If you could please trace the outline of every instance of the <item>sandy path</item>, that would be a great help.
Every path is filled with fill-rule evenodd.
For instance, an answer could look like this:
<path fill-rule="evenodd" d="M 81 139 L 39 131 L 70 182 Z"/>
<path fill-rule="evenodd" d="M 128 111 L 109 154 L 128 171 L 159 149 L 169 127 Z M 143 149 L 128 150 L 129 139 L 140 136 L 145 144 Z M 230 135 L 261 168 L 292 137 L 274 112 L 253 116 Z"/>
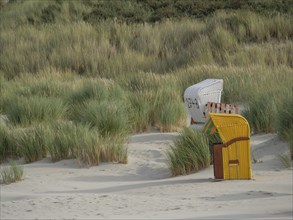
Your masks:
<path fill-rule="evenodd" d="M 272 134 L 253 136 L 251 141 L 252 155 L 256 162 L 252 164 L 253 174 L 253 180 L 215 181 L 213 177 L 213 167 L 209 168 L 188 176 L 170 177 L 164 153 L 177 134 L 173 133 L 162 134 L 158 133 L 152 133 L 132 136 L 128 144 L 129 156 L 129 163 L 125 165 L 121 164 L 102 164 L 98 166 L 89 168 L 79 168 L 75 160 L 64 160 L 53 164 L 47 159 L 24 166 L 25 180 L 9 185 L 1 185 L 1 219 L 151 219 L 284 219 L 292 219 L 292 170 L 284 168 L 277 154 L 287 152 L 287 146 L 278 140 L 276 136 Z"/>

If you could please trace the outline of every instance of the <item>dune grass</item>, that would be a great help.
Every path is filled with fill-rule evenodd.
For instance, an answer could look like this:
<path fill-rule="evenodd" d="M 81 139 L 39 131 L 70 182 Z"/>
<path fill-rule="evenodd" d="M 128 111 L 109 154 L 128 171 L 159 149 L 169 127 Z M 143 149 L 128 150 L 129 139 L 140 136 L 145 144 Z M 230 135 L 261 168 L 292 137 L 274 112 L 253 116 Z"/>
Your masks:
<path fill-rule="evenodd" d="M 230 11 L 218 12 L 203 20 L 186 19 L 178 20 L 165 20 L 161 22 L 128 24 L 109 20 L 92 23 L 79 20 L 69 22 L 58 17 L 53 9 L 54 20 L 42 25 L 42 18 L 32 14 L 29 21 L 17 16 L 16 23 L 7 24 L 1 19 L 0 45 L 3 45 L 0 55 L 0 112 L 9 118 L 9 127 L 0 127 L 1 161 L 17 155 L 15 145 L 30 146 L 23 148 L 22 155 L 31 154 L 31 160 L 41 159 L 45 154 L 42 150 L 44 146 L 53 161 L 69 158 L 77 158 L 81 164 L 90 165 L 97 164 L 101 161 L 119 161 L 123 163 L 127 162 L 127 149 L 124 145 L 128 134 L 145 131 L 152 125 L 164 132 L 175 131 L 185 126 L 186 114 L 182 98 L 185 88 L 208 78 L 224 78 L 223 102 L 247 103 L 248 107 L 245 113 L 254 132 L 279 132 L 290 144 L 291 131 L 283 134 L 281 126 L 276 129 L 279 120 L 287 130 L 290 117 L 283 113 L 279 115 L 282 96 L 288 92 L 288 100 L 292 99 L 292 80 L 293 68 L 292 17 L 280 14 L 269 16 L 257 14 L 250 11 Z M 37 6 L 32 1 L 24 4 L 23 11 L 28 11 Z M 78 2 L 76 7 L 87 12 L 89 5 L 84 7 Z M 21 130 L 18 140 L 12 136 Z M 63 5 L 60 9 L 66 11 L 68 6 Z M 30 151 L 30 147 L 37 149 L 41 152 Z M 46 139 L 40 132 L 46 132 Z M 56 22 L 59 18 L 64 22 Z M 118 141 L 115 145 L 111 140 Z M 37 128 L 40 123 L 42 128 Z"/>
<path fill-rule="evenodd" d="M 80 165 L 81 166 L 90 166 L 99 164 L 100 152 L 99 140 L 98 134 L 94 131 L 90 130 L 89 126 L 87 125 L 76 124 L 67 122 L 56 122 L 51 124 L 46 128 L 50 130 L 49 131 L 51 136 L 51 143 L 47 146 L 48 152 L 53 162 L 54 161 L 58 161 L 64 159 L 76 158 Z"/>
<path fill-rule="evenodd" d="M 270 94 L 264 94 L 254 98 L 249 102 L 248 107 L 243 113 L 245 117 L 248 121 L 250 125 L 251 129 L 254 133 L 271 133 L 275 132 L 277 109 L 275 101 Z"/>
<path fill-rule="evenodd" d="M 165 73 L 195 64 L 205 64 L 232 65 L 236 62 L 240 65 L 259 64 L 258 60 L 262 59 L 265 65 L 277 66 L 282 65 L 292 65 L 291 49 L 287 50 L 288 46 L 282 48 L 274 45 L 284 42 L 292 43 L 291 38 L 293 31 L 291 17 L 279 15 L 270 17 L 261 16 L 251 12 L 228 13 L 224 12 L 211 17 L 205 21 L 185 19 L 181 21 L 167 21 L 155 24 L 145 24 L 127 25 L 109 21 L 99 22 L 95 26 L 84 22 L 76 22 L 69 24 L 58 23 L 44 26 L 35 26 L 27 24 L 13 29 L 8 29 L 1 32 L 0 40 L 5 46 L 0 56 L 0 62 L 2 70 L 7 78 L 12 78 L 26 72 L 36 74 L 46 68 L 52 67 L 64 71 L 71 71 L 84 76 L 114 78 L 120 75 L 136 73 L 140 71 L 145 72 Z M 20 40 L 21 44 L 14 44 Z M 269 43 L 268 48 L 264 43 Z M 263 50 L 269 52 L 264 54 Z M 277 51 L 277 56 L 273 53 Z"/>
<path fill-rule="evenodd" d="M 284 168 L 291 168 L 292 166 L 292 156 L 287 154 L 280 154 L 279 153 L 278 158 L 281 162 L 283 164 Z"/>
<path fill-rule="evenodd" d="M 129 116 L 129 122 L 132 124 L 131 129 L 135 132 L 142 132 L 147 130 L 151 125 L 151 116 L 150 111 L 152 107 L 151 108 L 150 101 L 150 96 L 145 92 L 141 92 L 140 91 L 133 93 L 129 93 L 128 99 L 129 105 L 129 110 L 128 108 Z"/>
<path fill-rule="evenodd" d="M 124 134 L 126 135 L 130 132 L 130 127 L 126 110 L 122 103 L 111 101 L 104 101 L 100 103 L 94 99 L 93 101 L 89 101 L 83 104 L 73 106 L 73 114 L 72 118 L 77 122 L 85 124 L 89 124 L 92 128 L 97 130 L 100 135 L 104 136 L 120 134 Z"/>
<path fill-rule="evenodd" d="M 15 183 L 13 182 L 21 181 L 23 178 L 24 173 L 23 168 L 22 166 L 18 165 L 13 161 L 11 161 L 9 166 L 3 167 L 1 167 L 0 171 L 0 175 L 3 183 L 6 184 Z"/>
<path fill-rule="evenodd" d="M 24 125 L 30 125 L 36 122 L 48 121 L 53 120 L 61 119 L 66 111 L 66 106 L 61 99 L 52 97 L 44 97 L 33 96 L 29 97 L 19 97 L 12 99 L 7 107 L 8 119 L 15 125 L 19 124 Z"/>
<path fill-rule="evenodd" d="M 68 98 L 68 103 L 73 104 L 81 103 L 86 101 L 90 99 L 94 99 L 99 102 L 100 102 L 107 98 L 107 89 L 98 81 L 93 81 L 87 80 L 89 81 L 84 81 L 82 87 L 79 89 L 71 93 Z"/>
<path fill-rule="evenodd" d="M 100 158 L 102 162 L 112 162 L 126 164 L 128 161 L 128 150 L 126 144 L 125 146 L 126 137 L 123 135 L 117 135 L 113 136 L 108 135 L 110 136 L 102 137 L 102 141 Z"/>
<path fill-rule="evenodd" d="M 46 145 L 47 135 L 49 135 L 42 130 L 41 131 L 41 127 L 35 128 L 31 127 L 33 128 L 20 128 L 16 130 L 14 130 L 13 136 L 15 145 L 17 146 L 17 152 L 18 150 L 20 156 L 24 157 L 26 163 L 29 163 L 37 161 L 42 159 L 46 157 L 47 156 Z"/>
<path fill-rule="evenodd" d="M 176 88 L 166 87 L 168 88 L 163 88 L 159 90 L 156 94 L 155 103 L 153 113 L 154 120 L 155 124 L 159 127 L 162 132 L 171 131 L 175 131 L 184 126 L 185 126 L 186 122 L 186 118 L 187 116 L 185 106 L 182 101 L 180 94 Z"/>
<path fill-rule="evenodd" d="M 0 162 L 2 162 L 9 158 L 13 158 L 16 154 L 16 150 L 9 142 L 9 130 L 1 121 L 0 123 Z"/>
<path fill-rule="evenodd" d="M 167 159 L 170 170 L 173 176 L 182 175 L 186 175 L 207 167 L 210 165 L 210 157 L 209 144 L 208 140 L 201 131 L 194 130 L 191 128 L 184 128 L 181 132 L 179 137 L 175 140 L 173 144 L 167 152 Z"/>
<path fill-rule="evenodd" d="M 57 82 L 40 80 L 39 82 L 32 82 L 28 85 L 23 86 L 18 89 L 16 93 L 21 96 L 30 97 L 30 96 L 49 97 L 59 97 L 65 95 L 68 91 L 69 88 L 62 83 L 61 82 Z"/>
<path fill-rule="evenodd" d="M 127 149 L 124 145 L 125 141 L 125 137 L 122 133 L 120 136 L 117 133 L 115 136 L 112 134 L 108 136 L 104 136 L 99 134 L 98 130 L 92 129 L 89 124 L 60 123 L 53 123 L 51 131 L 54 137 L 51 143 L 48 148 L 49 155 L 50 155 L 52 160 L 55 161 L 72 158 L 76 158 L 80 166 L 88 166 L 99 165 L 100 162 L 108 162 L 127 163 Z"/>
<path fill-rule="evenodd" d="M 288 142 L 290 151 L 291 159 L 293 159 L 293 122 L 292 124 L 293 119 L 293 115 L 292 104 L 293 106 L 292 93 L 291 95 L 292 89 L 287 95 L 283 97 L 282 102 L 280 105 L 277 116 L 278 120 L 277 121 L 277 128 L 279 137 L 284 140 Z"/>

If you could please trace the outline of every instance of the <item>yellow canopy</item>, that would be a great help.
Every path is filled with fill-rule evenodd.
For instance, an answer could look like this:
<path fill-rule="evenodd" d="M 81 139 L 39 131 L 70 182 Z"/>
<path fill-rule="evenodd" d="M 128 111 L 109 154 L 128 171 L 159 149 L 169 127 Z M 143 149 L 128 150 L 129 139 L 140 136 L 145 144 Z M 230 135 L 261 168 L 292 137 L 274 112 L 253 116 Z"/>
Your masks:
<path fill-rule="evenodd" d="M 226 114 L 214 113 L 210 113 L 210 119 L 213 123 L 217 130 L 223 142 L 227 142 L 232 139 L 234 138 L 241 137 L 250 137 L 250 131 L 249 124 L 245 118 L 238 114 Z"/>

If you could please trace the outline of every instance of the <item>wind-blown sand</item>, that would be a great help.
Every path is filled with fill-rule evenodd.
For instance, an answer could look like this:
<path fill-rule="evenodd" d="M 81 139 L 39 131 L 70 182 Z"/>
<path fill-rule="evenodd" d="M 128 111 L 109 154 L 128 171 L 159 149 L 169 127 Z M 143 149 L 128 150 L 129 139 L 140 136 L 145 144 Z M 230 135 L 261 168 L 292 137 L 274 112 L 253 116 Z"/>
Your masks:
<path fill-rule="evenodd" d="M 288 152 L 288 147 L 273 134 L 258 135 L 251 138 L 252 161 L 253 180 L 215 181 L 213 177 L 213 166 L 197 173 L 185 176 L 171 177 L 167 166 L 164 152 L 172 141 L 178 134 L 174 133 L 150 133 L 131 136 L 128 144 L 129 158 L 128 164 L 117 164 L 107 163 L 88 168 L 80 168 L 75 160 L 64 160 L 53 164 L 49 159 L 24 165 L 25 179 L 20 182 L 7 185 L 1 185 L 1 219 L 292 219 L 292 169 L 285 168 L 277 155 Z"/>

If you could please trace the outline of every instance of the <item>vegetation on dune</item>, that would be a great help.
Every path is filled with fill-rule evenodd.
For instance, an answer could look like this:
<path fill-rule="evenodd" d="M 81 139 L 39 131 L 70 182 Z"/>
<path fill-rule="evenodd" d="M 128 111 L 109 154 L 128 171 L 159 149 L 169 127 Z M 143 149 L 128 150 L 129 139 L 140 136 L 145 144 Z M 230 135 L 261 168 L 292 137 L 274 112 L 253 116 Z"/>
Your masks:
<path fill-rule="evenodd" d="M 49 24 L 58 22 L 67 23 L 69 22 L 84 21 L 94 24 L 101 21 L 114 19 L 120 22 L 132 23 L 157 22 L 167 19 L 179 19 L 185 17 L 201 19 L 211 15 L 220 10 L 227 10 L 231 11 L 240 10 L 247 10 L 266 15 L 284 14 L 291 15 L 293 12 L 291 0 L 268 0 L 264 1 L 258 0 L 240 0 L 236 1 L 218 0 L 211 0 L 207 2 L 204 0 L 141 0 L 126 0 L 122 1 L 94 0 L 75 1 L 67 0 L 44 0 L 40 1 L 32 0 L 2 0 L 0 4 L 0 10 L 4 11 L 4 15 L 9 21 L 3 25 L 11 26 L 27 24 L 37 25 L 42 24 Z M 15 9 L 20 12 L 16 14 L 12 11 Z"/>
<path fill-rule="evenodd" d="M 289 143 L 290 152 L 291 156 L 291 159 L 293 159 L 293 122 L 292 124 L 293 118 L 293 110 L 292 108 L 293 104 L 292 93 L 292 89 L 289 94 L 285 95 L 281 102 L 279 110 L 277 116 L 277 125 L 278 133 L 281 138 Z"/>
<path fill-rule="evenodd" d="M 5 184 L 9 184 L 14 182 L 21 181 L 23 178 L 24 173 L 23 168 L 23 167 L 18 165 L 13 161 L 11 161 L 9 166 L 3 167 L 0 168 L 0 175 L 3 183 Z"/>
<path fill-rule="evenodd" d="M 209 141 L 201 131 L 194 130 L 191 128 L 184 128 L 177 140 L 175 140 L 169 151 L 167 153 L 169 167 L 173 176 L 180 175 L 184 175 L 192 173 L 204 168 L 208 167 L 210 164 L 210 158 Z"/>
<path fill-rule="evenodd" d="M 79 22 L 67 24 L 55 24 L 39 26 L 25 25 L 13 29 L 9 28 L 2 30 L 0 36 L 0 41 L 3 46 L 0 56 L 1 71 L 9 80 L 25 73 L 37 74 L 45 69 L 55 68 L 60 71 L 71 71 L 82 76 L 101 77 L 110 79 L 138 73 L 139 72 L 168 73 L 191 66 L 208 65 L 247 67 L 253 65 L 258 65 L 272 67 L 287 66 L 292 68 L 293 62 L 291 54 L 293 49 L 292 43 L 293 29 L 291 24 L 293 18 L 280 15 L 268 18 L 248 12 L 242 14 L 221 12 L 205 21 L 184 20 L 180 21 L 167 21 L 155 24 L 136 24 L 128 25 L 110 21 L 101 22 L 93 25 L 83 22 Z M 231 18 L 235 18 L 232 26 Z"/>
<path fill-rule="evenodd" d="M 293 67 L 293 26 L 291 1 L 260 1 L 256 0 L 242 1 L 184 1 L 170 0 L 88 1 L 33 1 L 11 0 L 5 4 L 1 3 L 0 15 L 0 163 L 11 158 L 24 157 L 28 163 L 49 156 L 54 161 L 69 158 L 76 158 L 82 166 L 98 165 L 101 161 L 127 163 L 127 149 L 125 142 L 128 135 L 132 133 L 143 132 L 154 126 L 164 132 L 181 130 L 185 126 L 186 110 L 182 101 L 183 92 L 189 86 L 208 78 L 224 78 L 223 102 L 240 102 L 248 104 L 245 114 L 254 132 L 276 132 L 292 146 L 292 116 L 290 109 L 292 97 Z M 169 161 L 173 175 L 188 173 L 204 167 L 207 161 L 197 158 L 200 152 L 189 152 L 194 148 L 187 148 L 183 153 L 175 145 L 184 144 L 179 141 L 186 136 L 189 144 L 205 143 L 198 133 L 185 129 L 169 153 Z M 179 157 L 184 157 L 188 154 L 195 155 L 191 162 L 189 156 L 179 163 Z M 5 119 L 10 119 L 7 125 Z"/>
<path fill-rule="evenodd" d="M 16 147 L 13 146 L 13 144 L 11 144 L 9 139 L 10 135 L 9 134 L 10 130 L 1 122 L 0 123 L 0 162 L 2 162 L 10 158 L 12 158 L 16 156 L 17 155 L 16 151 Z"/>
<path fill-rule="evenodd" d="M 262 94 L 262 95 L 254 97 L 249 101 L 248 108 L 244 110 L 244 115 L 248 121 L 253 132 L 256 133 L 263 133 L 261 132 L 270 133 L 275 132 L 275 123 L 276 119 L 275 118 L 277 114 L 277 109 L 276 104 L 274 99 L 272 99 L 272 95 L 270 94 Z"/>

